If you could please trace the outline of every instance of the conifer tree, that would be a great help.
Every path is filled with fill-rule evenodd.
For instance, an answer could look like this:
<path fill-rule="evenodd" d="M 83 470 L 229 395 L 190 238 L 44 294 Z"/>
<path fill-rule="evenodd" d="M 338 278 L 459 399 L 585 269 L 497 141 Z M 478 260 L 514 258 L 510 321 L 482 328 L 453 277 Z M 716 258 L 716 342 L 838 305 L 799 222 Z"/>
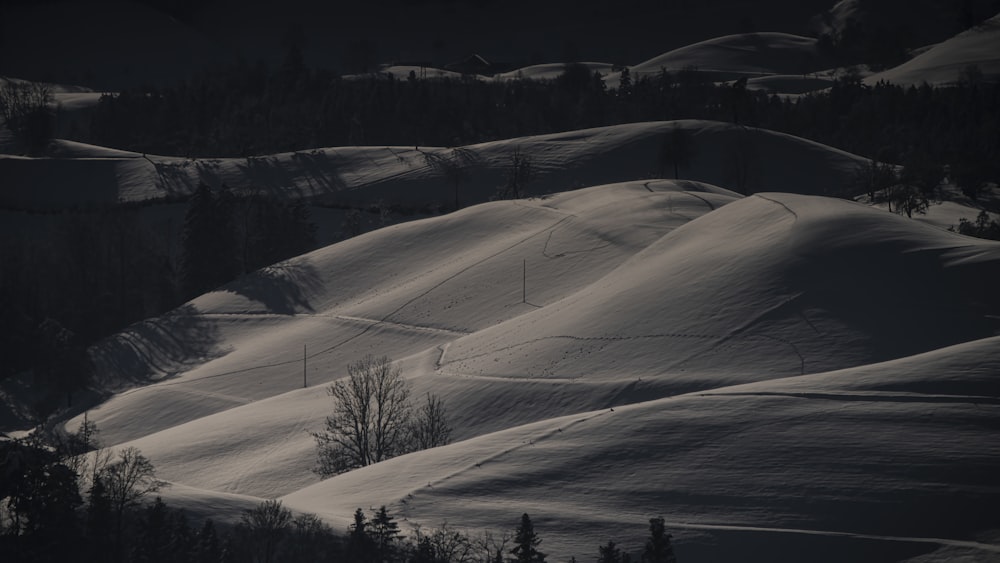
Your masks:
<path fill-rule="evenodd" d="M 170 522 L 167 508 L 161 497 L 157 496 L 152 504 L 145 509 L 139 522 L 139 529 L 135 541 L 131 558 L 132 561 L 147 563 L 166 563 L 171 560 Z"/>
<path fill-rule="evenodd" d="M 362 563 L 367 562 L 374 561 L 374 542 L 368 531 L 368 522 L 360 507 L 354 512 L 354 521 L 349 530 L 345 554 L 348 560 Z"/>
<path fill-rule="evenodd" d="M 599 547 L 599 552 L 598 563 L 621 563 L 622 559 L 621 551 L 613 540 L 609 540 L 607 544 Z"/>
<path fill-rule="evenodd" d="M 212 289 L 234 279 L 238 273 L 238 264 L 236 258 L 236 244 L 232 222 L 232 197 L 225 188 L 216 196 L 207 185 L 201 184 L 191 198 L 185 218 L 183 237 L 183 283 L 185 294 L 190 298 L 206 290 Z"/>
<path fill-rule="evenodd" d="M 395 553 L 396 543 L 401 537 L 398 524 L 388 513 L 385 505 L 382 505 L 372 519 L 369 528 L 369 535 L 374 543 L 377 561 L 393 560 Z"/>
<path fill-rule="evenodd" d="M 650 525 L 650 536 L 647 541 L 641 559 L 643 563 L 675 563 L 677 562 L 671 541 L 671 535 L 666 533 L 664 519 L 660 517 L 649 519 Z"/>
<path fill-rule="evenodd" d="M 89 549 L 87 561 L 96 563 L 106 561 L 114 546 L 114 540 L 112 523 L 112 505 L 103 480 L 100 476 L 96 476 L 93 480 L 89 493 L 88 505 L 86 510 L 85 533 L 88 539 Z"/>
<path fill-rule="evenodd" d="M 206 519 L 196 537 L 194 560 L 197 563 L 219 563 L 222 558 L 222 548 L 212 519 Z"/>
<path fill-rule="evenodd" d="M 521 518 L 521 522 L 515 532 L 514 543 L 515 544 L 511 552 L 515 557 L 516 563 L 544 563 L 546 555 L 536 549 L 541 542 L 534 530 L 533 525 L 528 514 L 524 513 Z"/>

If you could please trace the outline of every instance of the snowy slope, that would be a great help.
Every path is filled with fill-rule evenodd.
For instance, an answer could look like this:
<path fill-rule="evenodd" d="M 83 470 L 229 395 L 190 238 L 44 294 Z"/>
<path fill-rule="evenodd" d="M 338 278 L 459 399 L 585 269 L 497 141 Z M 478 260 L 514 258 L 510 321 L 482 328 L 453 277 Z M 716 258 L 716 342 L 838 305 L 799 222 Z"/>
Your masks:
<path fill-rule="evenodd" d="M 523 79 L 546 80 L 553 80 L 564 74 L 566 66 L 565 63 L 545 63 L 520 68 L 507 72 L 495 75 L 494 79 L 499 80 Z M 611 74 L 615 65 L 609 63 L 591 62 L 580 62 L 579 64 L 587 68 L 591 74 L 598 72 L 603 76 Z"/>
<path fill-rule="evenodd" d="M 512 523 L 522 511 L 530 513 L 546 550 L 557 560 L 588 558 L 609 538 L 634 551 L 640 551 L 647 518 L 662 515 L 675 539 L 679 561 L 892 561 L 950 545 L 977 561 L 996 561 L 1000 555 L 1000 545 L 976 541 L 976 532 L 1000 526 L 992 506 L 1000 492 L 993 476 L 1000 467 L 1000 451 L 992 435 L 1000 409 L 998 380 L 1000 339 L 992 338 L 884 364 L 719 389 L 561 417 L 402 457 L 328 480 L 281 498 L 292 508 L 317 513 L 345 525 L 351 507 L 387 504 L 392 512 L 415 522 L 457 522 L 471 530 Z"/>
<path fill-rule="evenodd" d="M 163 385 L 139 389 L 111 401 L 92 414 L 101 427 L 104 417 L 135 418 L 135 412 L 160 404 L 144 416 L 145 423 L 105 429 L 105 437 L 115 443 L 176 424 L 179 416 L 188 419 L 296 389 L 302 385 L 301 346 L 308 346 L 310 385 L 337 377 L 345 365 L 363 353 L 388 353 L 397 358 L 420 352 L 525 313 L 587 286 L 674 228 L 738 197 L 724 190 L 693 182 L 651 181 L 602 186 L 535 200 L 489 203 L 438 218 L 403 224 L 369 233 L 249 275 L 197 299 L 171 314 L 135 325 L 94 350 L 107 382 L 168 378 Z M 528 303 L 522 303 L 524 264 L 530 265 Z M 161 402 L 165 394 L 178 403 Z"/>
<path fill-rule="evenodd" d="M 224 183 L 234 189 L 253 189 L 288 198 L 304 198 L 313 202 L 371 204 L 382 200 L 405 205 L 453 205 L 456 190 L 446 167 L 454 165 L 461 170 L 457 193 L 461 207 L 489 200 L 505 180 L 511 156 L 516 148 L 531 159 L 533 178 L 526 188 L 529 194 L 547 194 L 584 186 L 657 177 L 665 167 L 657 158 L 663 137 L 676 127 L 687 131 L 692 140 L 692 160 L 678 169 L 682 178 L 701 181 L 739 191 L 782 191 L 813 194 L 851 195 L 855 169 L 865 159 L 824 145 L 781 133 L 709 121 L 683 120 L 675 122 L 644 122 L 490 142 L 451 149 L 428 147 L 338 147 L 245 158 L 190 159 L 108 151 L 102 148 L 84 149 L 84 145 L 60 143 L 54 158 L 26 158 L 0 155 L 0 176 L 10 179 L 0 194 L 1 203 L 18 206 L 55 206 L 89 202 L 137 201 L 188 195 L 202 182 L 216 187 Z"/>
<path fill-rule="evenodd" d="M 984 511 L 999 493 L 990 479 L 1000 460 L 988 437 L 997 417 L 997 296 L 987 282 L 1000 276 L 1000 244 L 963 237 L 857 204 L 827 198 L 770 193 L 742 199 L 710 185 L 654 180 L 596 187 L 539 199 L 485 204 L 443 217 L 383 229 L 284 263 L 197 299 L 174 315 L 143 323 L 107 343 L 98 353 L 105 370 L 170 376 L 162 382 L 119 394 L 89 413 L 107 442 L 137 445 L 178 488 L 164 497 L 185 507 L 244 506 L 249 497 L 282 497 L 288 505 L 344 525 L 354 508 L 384 505 L 411 521 L 433 526 L 445 519 L 472 527 L 506 528 L 523 510 L 532 514 L 551 554 L 584 557 L 611 536 L 635 549 L 649 516 L 665 515 L 687 561 L 727 560 L 754 541 L 783 546 L 772 560 L 801 560 L 788 546 L 831 557 L 901 559 L 945 544 L 981 556 L 999 548 L 973 542 L 975 532 L 1000 525 Z M 370 352 L 398 358 L 417 395 L 431 390 L 446 401 L 460 442 L 315 483 L 312 439 L 330 405 L 322 383 L 341 374 L 344 364 Z M 302 344 L 308 345 L 308 388 L 302 388 Z M 900 512 L 899 502 L 915 503 L 915 510 Z"/>
<path fill-rule="evenodd" d="M 716 80 L 727 80 L 747 76 L 778 74 L 803 74 L 819 70 L 822 66 L 818 61 L 816 39 L 784 33 L 772 32 L 762 32 L 723 36 L 678 48 L 631 67 L 633 74 L 658 74 L 663 68 L 670 72 L 677 72 L 686 68 L 692 68 L 712 74 Z"/>
<path fill-rule="evenodd" d="M 747 82 L 747 89 L 754 91 L 764 91 L 770 93 L 795 95 L 820 90 L 831 87 L 834 82 L 829 76 L 811 75 L 773 75 L 750 78 Z"/>
<path fill-rule="evenodd" d="M 970 66 L 975 65 L 982 73 L 984 79 L 994 83 L 1000 76 L 1000 15 L 996 15 L 977 26 L 934 46 L 910 60 L 898 66 L 865 78 L 865 83 L 872 84 L 883 81 L 905 86 L 921 84 L 925 82 L 934 85 L 943 85 L 952 84 L 960 80 L 962 73 Z"/>
<path fill-rule="evenodd" d="M 454 341 L 440 359 L 445 371 L 490 375 L 576 378 L 609 377 L 622 372 L 660 381 L 671 389 L 702 386 L 708 380 L 812 373 L 904 356 L 991 334 L 981 317 L 1000 309 L 1000 301 L 986 290 L 986 280 L 1000 275 L 1000 245 L 982 244 L 851 202 L 782 194 L 759 194 L 724 207 L 662 238 L 612 273 L 574 295 L 534 312 Z M 605 355 L 615 361 L 594 362 Z"/>

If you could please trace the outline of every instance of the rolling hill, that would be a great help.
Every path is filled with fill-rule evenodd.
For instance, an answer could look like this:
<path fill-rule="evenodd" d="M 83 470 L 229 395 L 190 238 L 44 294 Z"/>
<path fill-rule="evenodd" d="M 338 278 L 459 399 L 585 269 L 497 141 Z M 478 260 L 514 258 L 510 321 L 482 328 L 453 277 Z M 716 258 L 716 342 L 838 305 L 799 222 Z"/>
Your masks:
<path fill-rule="evenodd" d="M 138 447 L 168 485 L 158 494 L 194 521 L 209 517 L 225 527 L 267 498 L 346 530 L 354 510 L 386 506 L 405 528 L 448 525 L 465 531 L 510 530 L 529 512 L 551 561 L 588 560 L 611 538 L 638 560 L 649 518 L 663 516 L 681 562 L 1000 561 L 1000 442 L 1000 244 L 945 230 L 991 204 L 995 186 L 973 202 L 948 178 L 926 216 L 912 220 L 867 202 L 857 178 L 868 159 L 792 135 L 721 122 L 689 119 L 633 123 L 457 146 L 341 146 L 243 158 L 183 158 L 56 140 L 43 158 L 0 154 L 0 234 L 24 241 L 75 212 L 123 205 L 137 210 L 131 216 L 176 246 L 189 196 L 202 184 L 309 203 L 321 248 L 247 273 L 166 313 L 130 325 L 88 349 L 95 371 L 93 386 L 48 422 L 71 430 L 87 419 L 109 448 Z M 669 50 L 629 68 L 635 77 L 695 67 L 719 82 L 747 78 L 747 89 L 796 95 L 830 86 L 817 39 L 805 36 L 805 15 L 819 12 L 819 1 L 755 3 L 722 0 L 582 6 L 578 3 L 468 3 L 385 0 L 348 4 L 293 0 L 279 10 L 256 0 L 176 4 L 183 21 L 140 3 L 96 1 L 3 6 L 0 73 L 32 79 L 122 87 L 185 76 L 242 53 L 277 62 L 285 51 L 276 29 L 299 37 L 309 64 L 355 66 L 366 56 L 392 59 L 382 73 L 403 79 L 432 60 L 506 52 L 512 60 L 609 60 L 615 63 L 583 63 L 616 87 L 622 62 Z M 313 436 L 333 407 L 326 387 L 366 354 L 391 356 L 418 399 L 432 393 L 446 404 L 454 442 L 320 480 Z M 997 79 L 997 17 L 922 51 L 903 65 L 864 78 L 905 84 L 950 84 L 972 63 L 988 82 Z M 902 25 L 957 11 L 935 0 L 906 3 L 842 0 L 817 20 L 825 31 L 897 21 Z M 85 124 L 101 92 L 56 85 L 57 134 Z M 516 154 L 531 160 L 524 198 L 499 199 Z M 349 210 L 387 211 L 397 214 L 356 237 L 342 223 Z M 533 64 L 495 78 L 555 78 L 563 64 Z M 30 377 L 18 373 L 0 381 L 0 405 L 15 403 Z M 26 432 L 27 399 L 19 412 L 0 411 L 0 430 Z M 922 20 L 913 37 L 942 29 Z M 993 0 L 964 3 L 971 14 Z M 31 264 L 24 251 L 11 264 Z"/>
<path fill-rule="evenodd" d="M 872 84 L 883 81 L 906 86 L 917 86 L 926 83 L 937 86 L 954 84 L 963 79 L 963 75 L 970 66 L 975 66 L 981 74 L 980 78 L 994 83 L 1000 75 L 1000 56 L 997 49 L 1000 44 L 1000 15 L 996 15 L 976 26 L 929 48 L 912 59 L 896 67 L 865 77 L 865 83 Z"/>
<path fill-rule="evenodd" d="M 384 200 L 407 206 L 453 205 L 456 191 L 461 206 L 488 201 L 505 180 L 511 156 L 516 149 L 531 159 L 533 178 L 527 189 L 530 194 L 547 194 L 585 186 L 662 176 L 673 172 L 673 166 L 658 157 L 664 137 L 676 128 L 688 133 L 691 158 L 678 167 L 684 178 L 701 181 L 742 192 L 767 190 L 830 195 L 854 195 L 854 173 L 864 158 L 787 134 L 717 122 L 683 120 L 674 122 L 644 122 L 489 142 L 451 149 L 439 147 L 344 147 L 324 148 L 248 158 L 191 159 L 132 153 L 64 141 L 57 142 L 50 157 L 40 158 L 0 155 L 0 175 L 10 179 L 0 194 L 0 203 L 9 207 L 60 207 L 86 203 L 135 202 L 188 196 L 202 182 L 216 188 L 225 182 L 230 188 L 259 190 L 282 198 L 301 199 L 316 203 L 365 205 Z M 827 171 L 820 176 L 813 173 L 818 169 Z"/>
<path fill-rule="evenodd" d="M 315 512 L 342 526 L 355 507 L 385 504 L 409 522 L 498 528 L 524 511 L 532 513 L 552 555 L 583 557 L 609 538 L 637 547 L 646 517 L 665 516 L 686 562 L 725 559 L 753 545 L 772 545 L 769 560 L 871 556 L 897 560 L 940 549 L 991 558 L 1000 548 L 978 535 L 998 527 L 986 509 L 999 492 L 989 478 L 1000 463 L 988 437 L 997 415 L 996 320 L 1000 303 L 988 283 L 1000 273 L 1000 244 L 963 237 L 861 205 L 817 196 L 768 193 L 745 198 L 706 184 L 661 180 L 600 186 L 537 199 L 487 203 L 445 216 L 375 231 L 247 276 L 164 317 L 138 324 L 97 349 L 106 374 L 120 382 L 143 373 L 156 382 L 118 394 L 88 413 L 109 444 L 139 446 L 176 487 L 163 493 L 169 501 L 201 513 L 245 507 L 254 499 L 279 497 L 292 509 Z M 365 352 L 397 357 L 417 396 L 430 391 L 444 398 L 461 441 L 316 483 L 312 436 L 330 405 L 323 385 Z M 308 358 L 303 389 L 303 344 Z"/>

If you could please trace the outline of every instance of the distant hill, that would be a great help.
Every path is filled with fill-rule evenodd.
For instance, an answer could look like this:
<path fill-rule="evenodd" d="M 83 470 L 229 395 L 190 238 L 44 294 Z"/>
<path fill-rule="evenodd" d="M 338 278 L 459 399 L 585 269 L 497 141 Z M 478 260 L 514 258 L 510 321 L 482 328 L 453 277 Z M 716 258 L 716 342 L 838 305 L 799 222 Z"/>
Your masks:
<path fill-rule="evenodd" d="M 937 86 L 953 84 L 961 80 L 983 80 L 991 82 L 1000 81 L 1000 15 L 997 15 L 974 27 L 931 47 L 910 60 L 896 67 L 865 77 L 865 83 L 872 84 L 882 81 L 908 86 L 926 83 Z M 968 75 L 969 68 L 974 66 L 978 74 Z"/>
<path fill-rule="evenodd" d="M 814 194 L 856 195 L 860 190 L 853 185 L 856 167 L 865 159 L 809 140 L 765 130 L 709 121 L 683 120 L 628 124 L 489 142 L 452 149 L 436 147 L 334 147 L 247 158 L 192 159 L 143 155 L 59 140 L 53 148 L 55 159 L 0 156 L 0 173 L 13 180 L 0 194 L 0 202 L 11 207 L 57 207 L 89 202 L 139 201 L 186 197 L 202 182 L 217 187 L 224 183 L 234 189 L 258 189 L 282 198 L 305 199 L 316 203 L 366 205 L 382 200 L 408 206 L 452 205 L 457 192 L 461 206 L 488 201 L 505 181 L 510 159 L 515 148 L 532 160 L 533 179 L 525 186 L 529 194 L 546 194 L 589 185 L 672 175 L 675 167 L 659 158 L 662 145 L 676 128 L 686 133 L 691 158 L 677 167 L 681 177 L 715 184 L 740 192 L 772 190 Z M 451 169 L 462 170 L 457 189 L 449 176 Z"/>

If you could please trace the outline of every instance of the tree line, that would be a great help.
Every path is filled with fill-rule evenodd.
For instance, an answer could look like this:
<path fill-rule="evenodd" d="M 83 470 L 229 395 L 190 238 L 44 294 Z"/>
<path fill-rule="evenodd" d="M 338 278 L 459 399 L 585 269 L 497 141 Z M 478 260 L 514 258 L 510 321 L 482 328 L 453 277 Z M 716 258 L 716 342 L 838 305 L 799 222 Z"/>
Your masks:
<path fill-rule="evenodd" d="M 138 88 L 103 96 L 94 115 L 89 133 L 81 132 L 81 140 L 143 152 L 189 156 L 250 156 L 325 146 L 362 145 L 457 146 L 514 137 L 633 122 L 693 118 L 734 122 L 789 133 L 883 161 L 901 163 L 908 159 L 923 159 L 997 179 L 1000 150 L 1000 85 L 986 82 L 977 67 L 969 67 L 956 84 L 946 87 L 906 87 L 882 83 L 870 87 L 851 71 L 832 82 L 831 89 L 786 98 L 748 88 L 746 79 L 717 84 L 695 68 L 633 78 L 626 67 L 619 72 L 620 86 L 608 89 L 603 78 L 579 64 L 566 64 L 563 74 L 553 80 L 482 81 L 473 79 L 366 76 L 347 78 L 295 64 L 270 71 L 262 63 L 199 76 L 166 88 Z"/>
<path fill-rule="evenodd" d="M 289 202 L 250 192 L 239 192 L 224 187 L 215 191 L 202 184 L 185 204 L 184 223 L 148 220 L 143 204 L 90 207 L 30 214 L 34 231 L 5 238 L 0 244 L 0 302 L 5 303 L 7 328 L 0 336 L 0 345 L 10 352 L 0 371 L 0 379 L 31 369 L 37 394 L 32 405 L 39 419 L 72 398 L 72 392 L 86 386 L 90 369 L 86 347 L 134 322 L 164 313 L 192 298 L 254 270 L 315 248 L 315 228 L 304 202 Z"/>
<path fill-rule="evenodd" d="M 3 560 L 15 563 L 43 563 L 68 561 L 112 563 L 240 563 L 305 562 L 400 563 L 544 563 L 548 556 L 538 548 L 543 540 L 526 512 L 513 530 L 470 532 L 444 524 L 433 529 L 416 525 L 407 535 L 384 505 L 367 513 L 358 507 L 351 523 L 344 532 L 338 532 L 312 513 L 294 514 L 275 499 L 266 500 L 240 514 L 236 525 L 218 525 L 211 519 L 193 521 L 184 510 L 169 507 L 157 493 L 170 484 L 158 479 L 152 462 L 133 446 L 114 453 L 100 447 L 96 426 L 84 420 L 76 432 L 63 433 L 40 428 L 26 438 L 0 440 L 0 550 Z M 673 563 L 677 561 L 663 518 L 649 519 L 649 536 L 637 559 L 611 541 L 595 548 L 598 563 Z"/>

